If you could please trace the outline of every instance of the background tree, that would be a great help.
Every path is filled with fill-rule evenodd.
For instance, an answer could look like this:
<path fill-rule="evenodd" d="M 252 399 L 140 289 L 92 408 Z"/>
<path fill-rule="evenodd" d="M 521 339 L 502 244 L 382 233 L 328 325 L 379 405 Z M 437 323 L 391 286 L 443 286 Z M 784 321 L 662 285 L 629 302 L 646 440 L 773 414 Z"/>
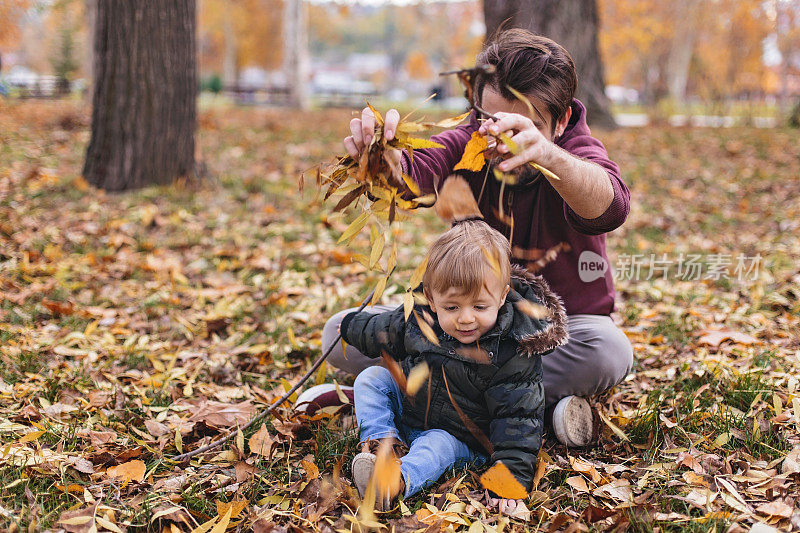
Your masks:
<path fill-rule="evenodd" d="M 607 79 L 609 84 L 635 87 L 640 93 L 641 101 L 649 107 L 654 104 L 668 92 L 663 74 L 670 55 L 670 45 L 673 41 L 675 23 L 671 16 L 683 2 L 669 4 L 655 0 L 600 0 L 600 11 L 603 28 L 600 37 L 602 55 L 605 59 Z M 678 64 L 677 56 L 674 63 L 677 70 Z"/>
<path fill-rule="evenodd" d="M 19 38 L 19 22 L 29 5 L 29 0 L 2 0 L 0 4 L 0 56 L 5 48 L 13 46 Z M 0 57 L 0 68 L 2 65 L 2 57 Z"/>
<path fill-rule="evenodd" d="M 241 69 L 250 66 L 255 66 L 267 69 L 275 69 L 281 66 L 282 56 L 282 15 L 284 2 L 279 0 L 203 0 L 199 4 L 199 46 L 200 70 L 207 73 L 214 72 L 220 74 L 224 85 L 231 86 L 236 84 Z"/>
<path fill-rule="evenodd" d="M 307 110 L 310 106 L 308 87 L 310 80 L 310 64 L 308 50 L 307 23 L 308 18 L 306 6 L 304 0 L 284 0 L 283 47 L 283 63 L 289 91 L 289 100 L 288 104 L 293 107 Z"/>
<path fill-rule="evenodd" d="M 603 30 L 599 37 L 609 83 L 639 89 L 642 103 L 651 110 L 659 112 L 661 101 L 669 95 L 672 106 L 683 104 L 688 93 L 716 106 L 744 96 L 755 97 L 767 90 L 770 74 L 764 62 L 764 43 L 774 29 L 775 12 L 770 19 L 769 4 L 759 0 L 689 0 L 667 3 L 656 0 L 599 0 Z"/>
<path fill-rule="evenodd" d="M 605 93 L 604 72 L 598 45 L 598 13 L 596 0 L 574 0 L 569 2 L 552 0 L 484 0 L 484 13 L 487 40 L 501 26 L 526 28 L 537 34 L 544 35 L 556 41 L 567 49 L 574 59 L 578 76 L 578 98 L 587 106 L 587 118 L 591 124 L 607 128 L 616 126 L 610 111 L 610 105 Z"/>
<path fill-rule="evenodd" d="M 58 79 L 60 89 L 66 93 L 69 89 L 69 82 L 75 71 L 77 71 L 79 64 L 75 56 L 75 30 L 68 21 L 63 21 L 58 31 L 58 43 L 51 58 L 51 62 L 53 70 Z"/>
<path fill-rule="evenodd" d="M 771 15 L 774 19 L 774 23 L 777 47 L 781 57 L 780 68 L 780 79 L 779 100 L 781 115 L 785 115 L 788 111 L 789 99 L 789 94 L 788 90 L 790 71 L 800 73 L 800 4 L 785 0 L 773 0 L 767 4 Z M 799 98 L 793 111 L 797 113 L 800 108 L 800 100 Z M 790 116 L 790 121 L 794 120 Z"/>
<path fill-rule="evenodd" d="M 194 0 L 152 0 L 148 2 L 132 2 L 128 0 L 102 0 L 97 3 L 94 39 L 94 78 L 91 135 L 83 171 L 85 177 L 92 185 L 109 190 L 122 190 L 172 182 L 177 177 L 191 175 L 194 171 L 197 79 L 195 49 L 196 12 Z"/>

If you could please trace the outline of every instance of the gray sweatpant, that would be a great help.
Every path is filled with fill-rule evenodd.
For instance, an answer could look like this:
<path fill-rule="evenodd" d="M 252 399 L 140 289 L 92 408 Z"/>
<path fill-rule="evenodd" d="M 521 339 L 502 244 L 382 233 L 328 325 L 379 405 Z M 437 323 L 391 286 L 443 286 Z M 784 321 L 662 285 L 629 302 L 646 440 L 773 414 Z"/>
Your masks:
<path fill-rule="evenodd" d="M 542 358 L 543 378 L 546 401 L 548 406 L 569 395 L 588 397 L 604 392 L 624 379 L 631 369 L 633 361 L 632 347 L 624 332 L 617 328 L 608 315 L 568 315 L 569 342 Z M 345 372 L 355 375 L 370 366 L 380 363 L 380 359 L 368 358 L 349 344 L 343 352 L 340 342 L 327 359 L 331 365 Z M 337 338 L 339 326 L 344 316 L 358 309 L 352 308 L 337 313 L 326 322 L 322 336 L 323 354 Z M 366 308 L 367 312 L 382 312 L 392 310 L 397 306 L 377 305 Z"/>

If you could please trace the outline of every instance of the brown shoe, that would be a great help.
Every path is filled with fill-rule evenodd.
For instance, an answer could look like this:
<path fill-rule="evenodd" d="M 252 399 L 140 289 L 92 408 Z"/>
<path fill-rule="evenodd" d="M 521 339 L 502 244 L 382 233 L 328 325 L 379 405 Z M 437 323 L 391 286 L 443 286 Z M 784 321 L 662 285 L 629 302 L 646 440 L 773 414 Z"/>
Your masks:
<path fill-rule="evenodd" d="M 381 472 L 381 486 L 375 486 L 376 493 L 375 511 L 387 511 L 393 508 L 399 496 L 404 493 L 405 485 L 400 472 L 400 458 L 408 453 L 408 447 L 401 441 L 395 438 L 379 440 L 368 440 L 361 443 L 361 452 L 355 456 L 352 462 L 352 468 L 353 480 L 360 497 L 364 498 L 368 487 L 373 478 L 377 465 Z M 388 451 L 379 451 L 382 444 L 389 447 Z M 383 453 L 388 453 L 388 456 L 380 457 Z"/>

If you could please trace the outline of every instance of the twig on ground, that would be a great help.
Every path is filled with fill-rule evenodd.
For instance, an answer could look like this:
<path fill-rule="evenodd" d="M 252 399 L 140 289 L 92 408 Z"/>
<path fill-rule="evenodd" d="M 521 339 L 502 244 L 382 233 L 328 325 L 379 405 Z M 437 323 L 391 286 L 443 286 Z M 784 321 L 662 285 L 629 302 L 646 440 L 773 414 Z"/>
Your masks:
<path fill-rule="evenodd" d="M 218 447 L 232 439 L 239 430 L 243 432 L 270 414 L 296 392 L 316 371 L 327 358 L 334 348 L 338 345 L 341 338 L 341 331 L 328 349 L 312 366 L 295 385 L 265 411 L 252 418 L 246 425 L 241 428 L 237 427 L 231 430 L 222 438 L 198 449 L 171 458 L 172 461 L 179 462 L 189 459 L 195 456 Z M 374 288 L 363 301 L 358 309 L 359 312 L 363 310 L 371 300 L 375 291 Z"/>

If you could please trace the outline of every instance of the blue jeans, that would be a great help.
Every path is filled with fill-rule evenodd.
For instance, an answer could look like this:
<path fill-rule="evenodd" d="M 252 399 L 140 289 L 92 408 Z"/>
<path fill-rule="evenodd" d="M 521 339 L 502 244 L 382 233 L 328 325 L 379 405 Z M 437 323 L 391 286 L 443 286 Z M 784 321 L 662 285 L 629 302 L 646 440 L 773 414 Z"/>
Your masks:
<path fill-rule="evenodd" d="M 400 422 L 402 412 L 401 391 L 387 369 L 379 366 L 372 366 L 362 371 L 355 380 L 354 387 L 355 411 L 360 430 L 361 441 L 394 437 L 406 443 L 409 447 L 409 452 L 401 460 L 401 474 L 405 483 L 405 497 L 409 497 L 432 484 L 451 467 L 472 463 L 479 465 L 489 460 L 487 455 L 471 450 L 466 444 L 442 429 L 423 430 L 409 427 Z"/>

